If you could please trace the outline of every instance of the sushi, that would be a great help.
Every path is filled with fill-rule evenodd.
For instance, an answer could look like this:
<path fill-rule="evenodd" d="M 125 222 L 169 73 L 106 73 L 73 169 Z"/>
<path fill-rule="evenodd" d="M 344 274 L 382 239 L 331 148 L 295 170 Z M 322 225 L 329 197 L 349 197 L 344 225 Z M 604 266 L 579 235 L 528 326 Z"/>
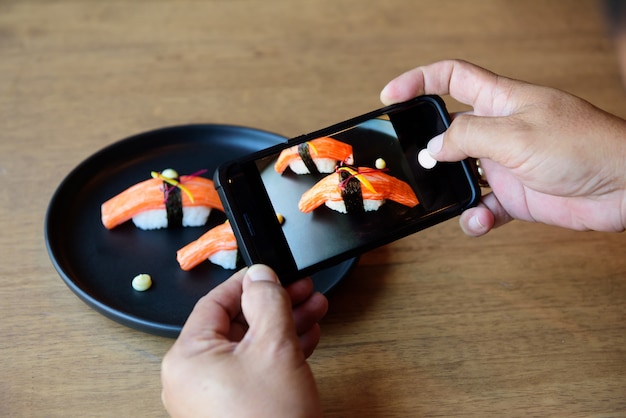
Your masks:
<path fill-rule="evenodd" d="M 309 174 L 332 173 L 335 169 L 338 163 L 353 164 L 353 153 L 352 146 L 329 137 L 321 137 L 286 149 L 281 152 L 274 166 L 277 173 L 282 174 L 288 166 L 295 174 Z"/>
<path fill-rule="evenodd" d="M 101 205 L 101 220 L 106 229 L 111 229 L 131 219 L 138 228 L 148 230 L 179 226 L 201 226 L 205 224 L 212 209 L 224 210 L 212 180 L 201 177 L 197 174 L 179 176 L 174 170 L 168 169 L 160 173 L 152 172 L 152 178 L 133 185 L 119 194 L 108 200 Z"/>
<path fill-rule="evenodd" d="M 219 265 L 225 269 L 235 269 L 237 264 L 237 258 L 238 246 L 233 232 L 230 223 L 227 221 L 211 229 L 196 240 L 177 251 L 177 260 L 181 268 L 186 271 L 190 270 L 207 259 L 214 264 Z"/>
<path fill-rule="evenodd" d="M 301 212 L 308 213 L 324 204 L 331 209 L 343 213 L 359 213 L 378 210 L 387 200 L 391 200 L 411 208 L 416 206 L 419 202 L 413 190 L 408 183 L 387 174 L 381 170 L 365 167 L 351 167 L 343 166 L 337 168 L 336 172 L 325 177 L 302 195 L 298 205 Z"/>

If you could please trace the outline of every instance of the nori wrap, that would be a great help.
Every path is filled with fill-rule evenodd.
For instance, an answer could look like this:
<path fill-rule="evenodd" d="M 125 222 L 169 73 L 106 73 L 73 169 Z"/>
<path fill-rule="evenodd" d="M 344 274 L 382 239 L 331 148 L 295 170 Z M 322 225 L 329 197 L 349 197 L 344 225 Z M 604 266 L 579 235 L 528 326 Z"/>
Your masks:
<path fill-rule="evenodd" d="M 310 153 L 310 147 L 308 142 L 306 142 L 298 145 L 298 153 L 303 162 L 311 174 L 320 174 L 316 165 L 314 162 L 312 157 Z"/>
<path fill-rule="evenodd" d="M 175 227 L 181 227 L 183 222 L 183 209 L 181 191 L 179 187 L 173 186 L 165 182 L 163 182 L 164 197 L 166 210 L 166 214 L 168 222 L 168 228 Z M 176 181 L 179 181 L 177 177 Z"/>
<path fill-rule="evenodd" d="M 363 213 L 365 212 L 363 198 L 361 188 L 361 182 L 354 176 L 348 172 L 343 170 L 339 172 L 342 186 L 341 191 L 342 198 L 344 202 L 347 214 Z"/>

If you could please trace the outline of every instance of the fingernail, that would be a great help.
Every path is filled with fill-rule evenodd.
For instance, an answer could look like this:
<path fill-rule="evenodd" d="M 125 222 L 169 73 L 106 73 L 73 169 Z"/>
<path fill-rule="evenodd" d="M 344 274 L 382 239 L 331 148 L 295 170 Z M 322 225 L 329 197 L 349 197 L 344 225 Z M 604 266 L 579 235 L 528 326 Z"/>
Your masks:
<path fill-rule="evenodd" d="M 273 270 L 266 266 L 262 265 L 254 265 L 249 267 L 247 273 L 246 273 L 251 281 L 262 281 L 277 282 L 278 280 L 276 275 Z"/>
<path fill-rule="evenodd" d="M 444 135 L 443 133 L 438 135 L 433 138 L 428 142 L 427 147 L 428 150 L 431 155 L 435 155 L 439 153 L 442 149 L 443 145 L 443 139 Z"/>
<path fill-rule="evenodd" d="M 477 216 L 472 216 L 469 221 L 468 224 L 471 229 L 478 232 L 482 231 L 486 228 L 485 227 L 480 221 L 479 217 Z"/>
<path fill-rule="evenodd" d="M 388 98 L 389 94 L 388 89 L 389 91 L 389 85 L 390 83 L 384 86 L 384 87 L 381 91 L 379 96 L 382 103 L 384 104 L 388 104 L 390 103 L 390 99 Z"/>

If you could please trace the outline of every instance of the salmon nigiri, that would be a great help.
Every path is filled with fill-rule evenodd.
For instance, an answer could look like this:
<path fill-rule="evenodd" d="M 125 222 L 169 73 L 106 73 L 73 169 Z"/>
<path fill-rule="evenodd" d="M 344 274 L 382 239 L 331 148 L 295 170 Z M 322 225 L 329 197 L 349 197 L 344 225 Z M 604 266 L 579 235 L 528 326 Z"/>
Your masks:
<path fill-rule="evenodd" d="M 418 200 L 412 188 L 405 182 L 376 169 L 364 167 L 355 168 L 343 166 L 338 168 L 335 173 L 328 175 L 303 194 L 299 202 L 299 208 L 301 212 L 306 213 L 310 212 L 324 204 L 330 208 L 342 213 L 348 213 L 378 210 L 388 199 L 412 208 L 419 204 Z"/>
<path fill-rule="evenodd" d="M 156 229 L 174 226 L 201 226 L 205 224 L 212 209 L 224 210 L 212 180 L 201 177 L 197 175 L 179 176 L 174 170 L 168 169 L 161 173 L 153 172 L 152 178 L 136 184 L 132 186 L 105 202 L 101 206 L 101 215 L 102 223 L 107 229 L 111 229 L 131 219 L 138 228 L 145 229 Z"/>
<path fill-rule="evenodd" d="M 219 265 L 226 269 L 235 269 L 236 267 L 238 246 L 233 232 L 230 223 L 227 221 L 222 224 L 213 228 L 194 241 L 177 251 L 177 259 L 182 269 L 186 271 L 190 270 L 207 259 L 211 262 Z"/>
<path fill-rule="evenodd" d="M 338 163 L 353 164 L 353 153 L 352 146 L 348 144 L 329 137 L 322 137 L 289 148 L 282 151 L 275 164 L 275 170 L 281 175 L 288 166 L 297 174 L 307 174 L 332 173 L 335 169 Z"/>

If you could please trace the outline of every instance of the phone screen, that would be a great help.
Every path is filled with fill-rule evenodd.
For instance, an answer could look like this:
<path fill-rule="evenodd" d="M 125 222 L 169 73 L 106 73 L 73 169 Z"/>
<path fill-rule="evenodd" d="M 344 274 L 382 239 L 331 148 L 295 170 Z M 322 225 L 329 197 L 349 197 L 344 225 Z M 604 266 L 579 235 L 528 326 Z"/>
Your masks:
<path fill-rule="evenodd" d="M 354 254 L 356 250 L 391 241 L 441 221 L 442 217 L 451 217 L 450 212 L 457 213 L 476 199 L 476 191 L 471 181 L 468 167 L 460 163 L 441 163 L 425 167 L 418 162 L 418 155 L 430 139 L 446 129 L 447 123 L 437 106 L 430 102 L 417 103 L 410 111 L 390 111 L 348 126 L 342 125 L 335 131 L 326 131 L 318 137 L 308 137 L 307 141 L 255 160 L 254 164 L 273 210 L 281 220 L 280 227 L 298 270 L 302 270 L 343 254 Z"/>

